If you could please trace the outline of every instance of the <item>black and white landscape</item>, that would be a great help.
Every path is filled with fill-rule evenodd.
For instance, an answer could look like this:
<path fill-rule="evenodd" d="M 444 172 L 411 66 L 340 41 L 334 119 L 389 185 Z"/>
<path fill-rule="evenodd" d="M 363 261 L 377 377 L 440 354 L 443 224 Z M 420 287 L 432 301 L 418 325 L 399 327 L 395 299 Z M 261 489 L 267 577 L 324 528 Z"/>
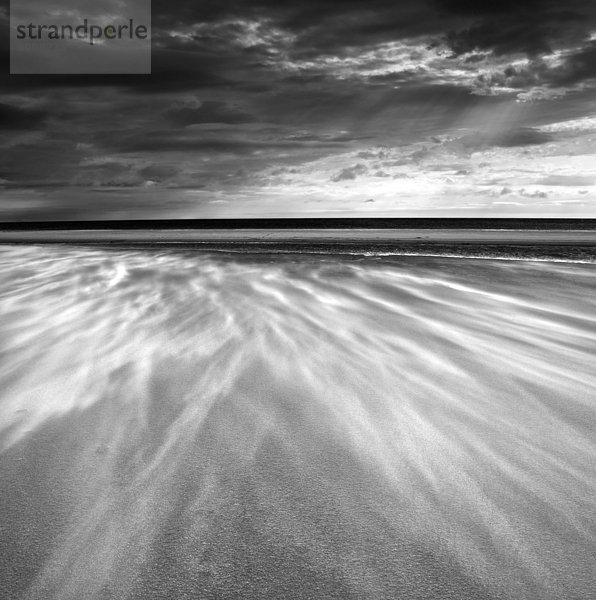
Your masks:
<path fill-rule="evenodd" d="M 370 600 L 588 600 L 596 587 L 596 7 L 589 0 L 501 0 L 307 1 L 302 2 L 153 0 L 151 75 L 10 76 L 3 69 L 0 100 L 0 597 L 12 600 L 293 599 Z M 127 4 L 105 1 L 107 17 Z M 8 33 L 7 8 L 1 8 L 0 26 Z"/>

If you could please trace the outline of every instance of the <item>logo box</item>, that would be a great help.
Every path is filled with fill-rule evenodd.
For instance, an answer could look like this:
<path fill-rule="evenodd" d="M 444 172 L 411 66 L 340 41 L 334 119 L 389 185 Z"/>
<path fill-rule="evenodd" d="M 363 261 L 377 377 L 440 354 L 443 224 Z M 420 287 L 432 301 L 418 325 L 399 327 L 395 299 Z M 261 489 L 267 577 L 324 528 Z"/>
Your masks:
<path fill-rule="evenodd" d="M 151 0 L 10 0 L 10 74 L 151 74 Z"/>

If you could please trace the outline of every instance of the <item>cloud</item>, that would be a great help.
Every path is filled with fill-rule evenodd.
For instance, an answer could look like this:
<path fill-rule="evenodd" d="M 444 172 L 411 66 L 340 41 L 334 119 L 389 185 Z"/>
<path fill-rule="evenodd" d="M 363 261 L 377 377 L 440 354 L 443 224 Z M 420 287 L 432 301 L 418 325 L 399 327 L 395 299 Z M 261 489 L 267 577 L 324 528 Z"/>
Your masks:
<path fill-rule="evenodd" d="M 552 133 L 571 133 L 596 132 L 596 116 L 591 115 L 577 119 L 570 119 L 565 121 L 552 123 L 538 127 L 542 131 Z"/>
<path fill-rule="evenodd" d="M 360 175 L 365 174 L 368 170 L 366 166 L 362 164 L 358 164 L 351 167 L 345 168 L 331 178 L 333 182 L 339 182 L 348 180 L 352 180 L 356 179 Z"/>
<path fill-rule="evenodd" d="M 35 189 L 76 188 L 79 197 L 96 198 L 86 188 L 118 188 L 121 200 L 153 190 L 151 203 L 129 201 L 141 215 L 156 210 L 154 203 L 178 198 L 176 190 L 197 189 L 234 195 L 227 205 L 231 213 L 244 201 L 265 211 L 260 194 L 274 194 L 282 212 L 285 193 L 323 205 L 329 197 L 339 204 L 352 191 L 358 206 L 373 195 L 376 203 L 365 208 L 387 209 L 398 188 L 402 202 L 440 203 L 442 198 L 491 189 L 531 190 L 549 175 L 593 177 L 587 159 L 566 172 L 563 159 L 548 154 L 555 151 L 570 157 L 590 156 L 595 142 L 590 136 L 596 96 L 595 59 L 596 6 L 592 0 L 503 0 L 497 3 L 468 0 L 322 0 L 288 3 L 277 0 L 222 0 L 207 2 L 153 0 L 153 73 L 149 76 L 8 76 L 7 20 L 0 18 L 0 53 L 6 66 L 0 74 L 0 178 L 6 180 L 0 196 L 19 185 Z M 61 204 L 57 194 L 44 195 L 45 207 L 56 201 L 57 214 L 98 214 L 93 206 Z M 510 175 L 518 162 L 525 164 L 532 175 Z M 100 208 L 114 215 L 117 208 L 107 199 Z M 535 164 L 550 164 L 554 173 L 542 172 Z"/>
<path fill-rule="evenodd" d="M 435 4 L 444 14 L 458 15 L 467 20 L 468 26 L 449 31 L 446 37 L 449 45 L 455 54 L 463 54 L 470 51 L 487 49 L 499 54 L 520 52 L 533 56 L 551 52 L 553 47 L 574 38 L 578 41 L 590 33 L 590 25 L 594 22 L 595 12 L 593 4 L 590 0 L 572 0 L 562 3 L 557 0 L 501 0 L 497 2 L 477 2 L 473 0 L 435 0 Z"/>
<path fill-rule="evenodd" d="M 550 175 L 538 181 L 538 184 L 548 186 L 568 186 L 577 187 L 590 186 L 596 184 L 596 178 L 594 177 L 577 175 Z"/>
<path fill-rule="evenodd" d="M 511 64 L 489 72 L 479 75 L 476 81 L 479 88 L 489 90 L 502 89 L 518 92 L 518 97 L 523 100 L 542 100 L 555 99 L 564 95 L 569 92 L 578 90 L 590 82 L 596 82 L 596 42 L 591 42 L 576 48 L 562 50 L 526 61 L 518 60 L 516 64 Z"/>
<path fill-rule="evenodd" d="M 154 188 L 131 188 L 119 186 L 111 189 L 90 189 L 86 190 L 63 188 L 9 189 L 4 194 L 3 202 L 0 202 L 0 220 L 48 221 L 59 220 L 129 219 L 137 218 L 142 215 L 146 218 L 174 218 L 192 215 L 206 200 L 195 196 L 191 198 L 181 193 L 171 193 L 165 203 L 162 190 Z"/>
<path fill-rule="evenodd" d="M 467 148 L 479 148 L 485 146 L 496 146 L 505 148 L 538 145 L 544 144 L 551 141 L 552 137 L 549 133 L 535 129 L 526 127 L 490 133 L 475 132 L 464 136 L 457 141 Z"/>
<path fill-rule="evenodd" d="M 198 103 L 198 106 L 174 106 L 167 111 L 167 116 L 172 123 L 183 126 L 195 124 L 208 123 L 243 124 L 253 122 L 256 120 L 254 116 L 231 107 L 227 103 L 220 101 L 209 100 Z"/>
<path fill-rule="evenodd" d="M 156 181 L 172 180 L 181 171 L 178 167 L 170 165 L 153 164 L 143 168 L 138 172 L 146 179 Z"/>
<path fill-rule="evenodd" d="M 23 130 L 34 129 L 40 127 L 47 117 L 47 113 L 41 110 L 22 108 L 0 103 L 0 129 L 5 130 Z"/>
<path fill-rule="evenodd" d="M 552 70 L 549 74 L 551 84 L 562 85 L 573 85 L 586 80 L 592 80 L 596 79 L 596 40 L 589 43 L 576 52 L 568 55 L 560 67 Z"/>

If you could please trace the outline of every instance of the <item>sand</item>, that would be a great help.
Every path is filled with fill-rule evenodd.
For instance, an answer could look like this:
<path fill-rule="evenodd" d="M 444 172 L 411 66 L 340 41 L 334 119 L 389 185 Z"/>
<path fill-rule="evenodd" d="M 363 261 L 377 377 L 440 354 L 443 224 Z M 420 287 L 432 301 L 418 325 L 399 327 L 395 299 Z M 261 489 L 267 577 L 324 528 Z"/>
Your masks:
<path fill-rule="evenodd" d="M 259 229 L 215 230 L 152 230 L 148 231 L 128 230 L 66 231 L 0 231 L 0 242 L 24 241 L 29 242 L 123 242 L 217 242 L 228 241 L 232 242 L 251 241 L 306 241 L 333 242 L 337 241 L 434 242 L 510 244 L 571 244 L 596 245 L 596 230 L 498 230 L 458 229 L 398 229 L 394 230 L 380 229 L 287 229 L 281 230 Z"/>
<path fill-rule="evenodd" d="M 407 257 L 387 258 L 214 255 L 193 250 L 20 246 L 0 246 L 0 562 L 3 597 L 14 599 L 316 599 L 586 600 L 596 587 L 596 403 L 596 271 L 593 264 Z"/>

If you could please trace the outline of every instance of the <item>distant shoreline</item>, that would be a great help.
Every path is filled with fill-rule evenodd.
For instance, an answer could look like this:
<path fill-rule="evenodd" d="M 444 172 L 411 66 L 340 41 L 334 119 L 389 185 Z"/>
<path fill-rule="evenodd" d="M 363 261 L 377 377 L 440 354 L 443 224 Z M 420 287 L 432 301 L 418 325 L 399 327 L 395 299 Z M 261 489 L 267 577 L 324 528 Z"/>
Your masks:
<path fill-rule="evenodd" d="M 596 231 L 596 219 L 510 218 L 268 218 L 266 219 L 213 219 L 107 220 L 83 221 L 25 221 L 0 223 L 0 232 L 69 231 L 119 231 L 192 230 L 196 231 L 213 230 L 396 230 L 510 230 L 542 231 L 547 230 L 567 231 L 571 230 Z"/>
<path fill-rule="evenodd" d="M 496 229 L 459 229 L 455 228 L 429 229 L 282 229 L 157 229 L 147 230 L 138 229 L 70 230 L 26 230 L 0 231 L 0 244 L 29 243 L 55 243 L 129 245 L 138 245 L 142 244 L 175 246 L 192 245 L 202 248 L 215 245 L 232 247 L 271 246 L 304 248 L 315 245 L 324 245 L 332 247 L 363 246 L 392 248 L 399 246 L 418 247 L 438 245 L 462 245 L 573 246 L 596 247 L 596 229 L 518 229 L 514 230 Z"/>

